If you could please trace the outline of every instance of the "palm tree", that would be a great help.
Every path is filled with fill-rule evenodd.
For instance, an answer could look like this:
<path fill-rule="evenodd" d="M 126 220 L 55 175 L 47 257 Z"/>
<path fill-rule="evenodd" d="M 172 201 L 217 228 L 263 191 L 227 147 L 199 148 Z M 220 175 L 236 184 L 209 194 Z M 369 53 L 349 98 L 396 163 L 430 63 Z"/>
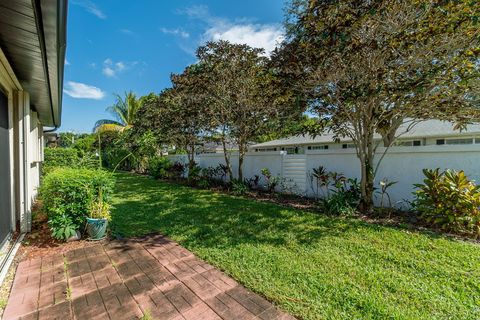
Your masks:
<path fill-rule="evenodd" d="M 141 105 L 140 99 L 137 99 L 135 93 L 131 92 L 125 92 L 125 97 L 123 98 L 118 94 L 116 94 L 116 100 L 114 104 L 106 109 L 108 111 L 117 119 L 115 120 L 106 119 L 98 120 L 95 124 L 93 130 L 94 132 L 117 131 L 123 131 L 131 127 L 133 123 L 135 116 Z"/>

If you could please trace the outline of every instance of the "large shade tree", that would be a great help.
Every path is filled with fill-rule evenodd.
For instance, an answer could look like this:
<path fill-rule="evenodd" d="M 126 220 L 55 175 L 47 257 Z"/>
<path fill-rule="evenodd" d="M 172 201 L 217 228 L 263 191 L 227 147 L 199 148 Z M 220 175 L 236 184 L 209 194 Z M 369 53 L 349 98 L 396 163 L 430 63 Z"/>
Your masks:
<path fill-rule="evenodd" d="M 480 2 L 467 0 L 447 0 L 443 1 L 425 0 L 374 0 L 370 1 L 350 0 L 341 1 L 325 0 L 294 0 L 289 4 L 287 22 L 288 38 L 280 50 L 275 53 L 274 60 L 287 81 L 307 103 L 311 111 L 339 138 L 349 138 L 354 141 L 361 168 L 362 207 L 366 212 L 372 209 L 375 173 L 382 156 L 376 158 L 377 148 L 383 145 L 385 153 L 397 137 L 421 120 L 433 118 L 455 122 L 460 127 L 471 121 L 478 121 L 480 52 L 479 43 Z M 310 133 L 321 134 L 318 130 Z"/>
<path fill-rule="evenodd" d="M 212 126 L 212 121 L 209 100 L 209 94 L 206 85 L 206 75 L 201 64 L 194 64 L 186 68 L 182 74 L 172 74 L 171 79 L 173 86 L 166 98 L 166 102 L 168 106 L 168 116 L 170 127 L 168 131 L 174 145 L 181 147 L 187 152 L 189 167 L 191 170 L 195 165 L 195 158 L 196 148 L 203 142 L 203 138 Z"/>
<path fill-rule="evenodd" d="M 123 97 L 118 94 L 117 93 L 115 103 L 111 106 L 107 108 L 107 111 L 111 113 L 115 119 L 102 119 L 97 121 L 94 126 L 93 130 L 94 132 L 113 131 L 123 131 L 131 127 L 135 119 L 137 113 L 142 103 L 142 99 L 138 99 L 134 92 L 129 92 L 125 92 L 124 97 Z"/>
<path fill-rule="evenodd" d="M 211 115 L 209 111 L 208 97 L 208 93 L 205 87 L 204 74 L 201 65 L 195 64 L 186 68 L 182 74 L 171 74 L 172 87 L 164 90 L 157 96 L 150 99 L 143 104 L 138 113 L 137 119 L 134 124 L 133 129 L 136 136 L 142 136 L 149 133 L 153 133 L 157 145 L 163 147 L 170 146 L 174 146 L 179 149 L 186 151 L 188 158 L 188 165 L 191 170 L 195 165 L 195 157 L 196 150 L 202 141 L 203 137 L 209 130 L 211 126 Z"/>
<path fill-rule="evenodd" d="M 255 141 L 264 134 L 271 132 L 273 124 L 281 125 L 283 120 L 290 119 L 295 115 L 299 116 L 302 112 L 292 112 L 293 96 L 290 91 L 281 86 L 278 78 L 269 65 L 269 58 L 264 55 L 264 50 L 250 47 L 244 44 L 233 44 L 227 41 L 209 42 L 197 50 L 197 56 L 205 76 L 204 80 L 207 87 L 209 109 L 215 134 L 219 136 L 223 146 L 225 159 L 231 179 L 232 175 L 230 160 L 230 152 L 227 148 L 227 142 L 233 142 L 238 145 L 239 153 L 238 180 L 243 180 L 243 166 L 245 155 L 248 149 L 248 144 Z"/>

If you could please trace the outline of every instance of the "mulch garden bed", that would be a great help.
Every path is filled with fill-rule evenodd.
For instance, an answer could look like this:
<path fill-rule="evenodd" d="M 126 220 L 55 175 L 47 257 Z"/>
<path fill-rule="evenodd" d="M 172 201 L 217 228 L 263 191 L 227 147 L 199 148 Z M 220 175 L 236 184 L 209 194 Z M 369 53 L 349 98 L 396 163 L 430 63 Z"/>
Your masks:
<path fill-rule="evenodd" d="M 60 253 L 66 252 L 70 250 L 95 244 L 99 242 L 95 242 L 84 240 L 66 242 L 54 239 L 51 235 L 51 231 L 48 226 L 48 220 L 46 215 L 42 211 L 42 206 L 40 201 L 38 201 L 32 210 L 32 229 L 30 233 L 26 234 L 21 246 L 17 253 L 17 258 L 21 260 L 28 259 Z"/>

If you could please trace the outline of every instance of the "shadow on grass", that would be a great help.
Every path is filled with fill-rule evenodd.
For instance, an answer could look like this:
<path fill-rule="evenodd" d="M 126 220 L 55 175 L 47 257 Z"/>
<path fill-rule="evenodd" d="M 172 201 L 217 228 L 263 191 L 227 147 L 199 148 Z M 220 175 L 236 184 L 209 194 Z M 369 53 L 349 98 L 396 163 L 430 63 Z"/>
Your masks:
<path fill-rule="evenodd" d="M 366 224 L 360 221 L 335 218 L 303 212 L 299 210 L 285 208 L 271 203 L 265 203 L 252 200 L 215 193 L 210 191 L 193 189 L 188 187 L 154 180 L 147 177 L 123 174 L 118 174 L 116 192 L 112 217 L 112 225 L 115 232 L 123 236 L 137 236 L 157 231 L 169 235 L 181 236 L 184 244 L 200 243 L 204 246 L 227 246 L 243 243 L 256 243 L 286 246 L 294 242 L 307 244 L 312 242 L 316 242 L 319 238 L 335 236 Z"/>

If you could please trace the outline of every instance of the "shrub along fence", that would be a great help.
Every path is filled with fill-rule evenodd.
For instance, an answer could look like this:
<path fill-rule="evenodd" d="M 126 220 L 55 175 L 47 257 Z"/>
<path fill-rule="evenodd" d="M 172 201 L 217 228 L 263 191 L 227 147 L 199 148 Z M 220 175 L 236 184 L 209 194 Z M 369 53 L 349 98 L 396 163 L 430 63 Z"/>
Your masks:
<path fill-rule="evenodd" d="M 46 175 L 55 168 L 59 167 L 76 168 L 89 168 L 94 169 L 99 168 L 100 164 L 99 159 L 96 155 L 92 153 L 81 152 L 74 148 L 44 148 L 44 161 L 42 164 L 42 175 Z"/>
<path fill-rule="evenodd" d="M 380 181 L 397 182 L 388 189 L 388 197 L 393 207 L 410 208 L 410 201 L 414 200 L 414 184 L 421 183 L 424 179 L 423 168 L 433 168 L 463 170 L 470 179 L 480 182 L 480 145 L 450 145 L 440 146 L 391 147 L 379 167 L 376 178 L 376 186 L 380 189 Z M 315 168 L 322 166 L 327 170 L 342 173 L 345 177 L 360 179 L 360 171 L 359 162 L 353 149 L 335 150 L 306 150 L 305 154 L 287 154 L 281 151 L 275 152 L 249 152 L 246 156 L 243 169 L 245 178 L 253 178 L 257 175 L 261 176 L 261 168 L 268 168 L 273 176 L 279 176 L 286 182 L 282 187 L 299 195 L 314 197 L 319 195 L 312 177 Z M 215 167 L 225 163 L 223 153 L 200 154 L 194 159 L 201 168 Z M 187 163 L 187 155 L 169 155 L 169 159 L 173 162 Z M 232 152 L 231 157 L 232 169 L 235 176 L 238 166 L 238 154 Z M 377 205 L 381 204 L 382 194 L 377 192 L 375 200 Z M 380 147 L 377 160 L 383 151 Z M 265 180 L 259 183 L 266 184 Z"/>

